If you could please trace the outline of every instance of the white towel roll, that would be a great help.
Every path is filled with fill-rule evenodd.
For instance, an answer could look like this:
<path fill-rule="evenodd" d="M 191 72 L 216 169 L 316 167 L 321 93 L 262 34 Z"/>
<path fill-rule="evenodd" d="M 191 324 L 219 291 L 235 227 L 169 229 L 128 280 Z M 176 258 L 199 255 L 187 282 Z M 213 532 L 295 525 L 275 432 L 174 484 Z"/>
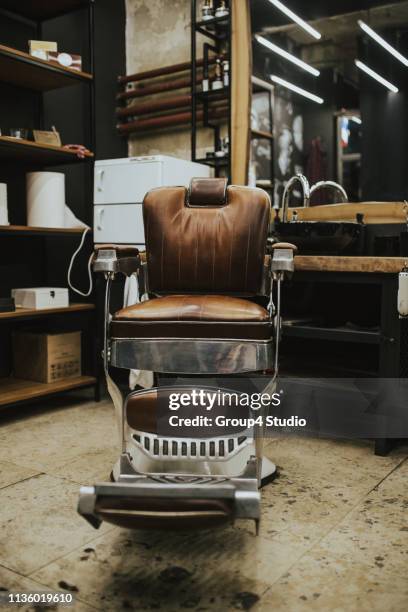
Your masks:
<path fill-rule="evenodd" d="M 54 172 L 34 172 L 26 174 L 27 201 L 27 225 L 37 227 L 64 227 L 65 213 L 65 174 Z"/>
<path fill-rule="evenodd" d="M 7 184 L 3 183 L 0 183 L 0 225 L 9 225 L 8 214 L 7 190 Z"/>

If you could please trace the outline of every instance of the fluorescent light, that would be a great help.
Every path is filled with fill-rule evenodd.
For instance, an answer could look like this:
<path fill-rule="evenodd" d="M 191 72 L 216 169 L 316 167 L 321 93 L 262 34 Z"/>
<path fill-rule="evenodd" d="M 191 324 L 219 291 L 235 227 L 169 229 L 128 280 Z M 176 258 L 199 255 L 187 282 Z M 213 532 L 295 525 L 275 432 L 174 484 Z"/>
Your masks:
<path fill-rule="evenodd" d="M 371 37 L 375 41 L 379 44 L 397 59 L 406 66 L 408 66 L 408 59 L 400 53 L 383 38 L 364 22 L 362 20 L 358 20 L 358 23 L 361 29 Z"/>
<path fill-rule="evenodd" d="M 278 0 L 269 0 L 272 4 L 287 16 L 301 27 L 313 37 L 316 39 L 320 39 L 321 35 L 318 31 L 297 15 L 282 3 Z"/>
<path fill-rule="evenodd" d="M 357 124 L 361 125 L 362 123 L 362 121 L 360 117 L 356 116 L 352 116 L 351 115 L 350 120 L 356 123 Z"/>
<path fill-rule="evenodd" d="M 399 91 L 397 87 L 376 72 L 365 64 L 359 60 L 355 60 L 355 65 L 360 69 L 370 76 L 376 80 L 391 91 L 395 93 Z"/>
<path fill-rule="evenodd" d="M 273 43 L 267 39 L 257 34 L 255 37 L 257 41 L 272 51 L 276 53 L 304 70 L 317 77 L 321 72 L 290 53 L 278 46 Z"/>
<path fill-rule="evenodd" d="M 321 105 L 324 101 L 322 98 L 287 81 L 275 75 L 271 75 L 272 81 L 297 93 Z"/>

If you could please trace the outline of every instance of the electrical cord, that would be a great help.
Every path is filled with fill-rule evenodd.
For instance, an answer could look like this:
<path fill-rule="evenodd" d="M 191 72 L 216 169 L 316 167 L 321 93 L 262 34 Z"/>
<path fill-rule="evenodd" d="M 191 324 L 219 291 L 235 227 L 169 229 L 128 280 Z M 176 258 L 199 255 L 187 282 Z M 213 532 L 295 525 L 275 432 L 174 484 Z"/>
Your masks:
<path fill-rule="evenodd" d="M 88 297 L 92 292 L 93 288 L 92 269 L 91 269 L 93 258 L 93 253 L 89 257 L 87 269 L 88 267 L 89 289 L 87 292 L 83 292 L 73 286 L 71 282 L 71 276 L 72 270 L 74 263 L 76 257 L 81 250 L 83 246 L 85 239 L 87 233 L 91 231 L 89 227 L 86 227 L 83 232 L 79 246 L 74 253 L 71 258 L 68 270 L 67 277 L 68 284 L 71 289 L 76 293 L 84 297 Z"/>

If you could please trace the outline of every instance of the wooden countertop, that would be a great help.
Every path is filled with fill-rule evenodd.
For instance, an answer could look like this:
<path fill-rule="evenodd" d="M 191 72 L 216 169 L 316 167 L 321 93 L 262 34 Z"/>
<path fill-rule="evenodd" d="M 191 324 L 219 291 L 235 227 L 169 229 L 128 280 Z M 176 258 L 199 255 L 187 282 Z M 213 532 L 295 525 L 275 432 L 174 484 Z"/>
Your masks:
<path fill-rule="evenodd" d="M 343 272 L 378 273 L 399 273 L 404 266 L 408 266 L 408 258 L 398 257 L 340 256 L 300 255 L 295 257 L 295 271 L 302 271 L 325 272 Z"/>

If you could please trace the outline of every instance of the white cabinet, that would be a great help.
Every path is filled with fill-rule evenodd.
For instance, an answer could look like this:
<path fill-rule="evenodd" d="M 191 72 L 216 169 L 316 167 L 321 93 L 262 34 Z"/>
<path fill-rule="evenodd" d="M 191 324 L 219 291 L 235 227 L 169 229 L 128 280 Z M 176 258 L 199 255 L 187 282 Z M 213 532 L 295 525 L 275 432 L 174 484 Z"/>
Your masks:
<path fill-rule="evenodd" d="M 151 189 L 162 186 L 188 186 L 192 177 L 209 177 L 211 171 L 208 166 L 167 156 L 159 155 L 98 161 L 95 164 L 94 197 L 94 242 L 98 244 L 106 242 L 144 246 L 144 235 L 142 211 L 142 202 L 145 195 Z"/>

